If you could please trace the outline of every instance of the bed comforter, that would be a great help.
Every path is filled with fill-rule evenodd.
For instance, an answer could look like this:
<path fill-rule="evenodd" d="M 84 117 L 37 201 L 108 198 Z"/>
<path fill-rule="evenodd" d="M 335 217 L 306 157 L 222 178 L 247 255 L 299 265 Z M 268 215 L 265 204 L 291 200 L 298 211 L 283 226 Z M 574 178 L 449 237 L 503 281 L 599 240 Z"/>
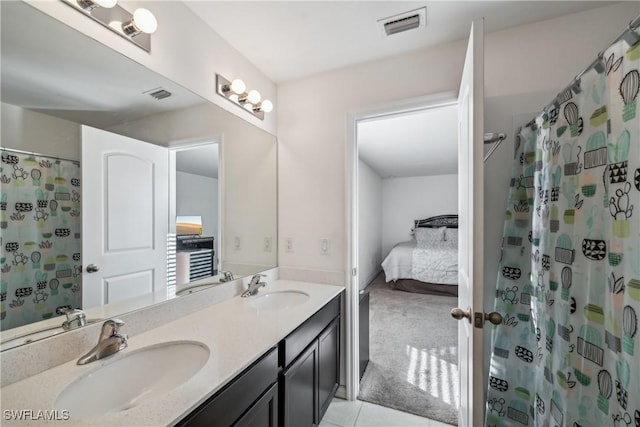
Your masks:
<path fill-rule="evenodd" d="M 452 285 L 458 285 L 458 251 L 456 247 L 452 247 L 443 242 L 427 248 L 417 246 L 415 241 L 400 242 L 396 245 L 382 263 L 387 282 L 402 279 L 412 279 L 430 283 Z"/>

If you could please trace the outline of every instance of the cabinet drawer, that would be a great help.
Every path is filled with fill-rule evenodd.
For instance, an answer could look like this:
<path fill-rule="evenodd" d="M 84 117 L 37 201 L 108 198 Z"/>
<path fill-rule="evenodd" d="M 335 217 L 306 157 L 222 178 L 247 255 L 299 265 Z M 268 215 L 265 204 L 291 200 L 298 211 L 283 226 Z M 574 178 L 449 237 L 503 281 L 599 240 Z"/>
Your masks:
<path fill-rule="evenodd" d="M 299 327 L 285 338 L 281 343 L 280 355 L 281 359 L 280 362 L 283 367 L 288 367 L 304 350 L 340 313 L 341 307 L 341 295 L 338 295 L 312 316 Z"/>
<path fill-rule="evenodd" d="M 278 352 L 274 348 L 240 375 L 232 382 L 178 423 L 179 426 L 214 426 L 225 427 L 233 425 L 254 402 L 272 385 L 277 382 L 278 370 Z"/>

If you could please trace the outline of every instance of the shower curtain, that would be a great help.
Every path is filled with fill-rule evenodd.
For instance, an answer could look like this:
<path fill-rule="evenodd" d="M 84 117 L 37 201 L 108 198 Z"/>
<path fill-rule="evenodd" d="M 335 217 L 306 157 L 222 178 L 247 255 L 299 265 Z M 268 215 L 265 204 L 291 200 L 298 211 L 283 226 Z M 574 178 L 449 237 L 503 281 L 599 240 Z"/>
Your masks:
<path fill-rule="evenodd" d="M 640 307 L 640 111 L 637 104 L 639 87 L 640 43 L 631 48 L 621 40 L 606 51 L 601 64 L 583 75 L 579 88 L 562 92 L 555 104 L 517 134 L 494 309 L 503 315 L 503 322 L 492 330 L 492 353 L 486 407 L 486 426 L 640 426 L 640 335 L 637 330 Z"/>
<path fill-rule="evenodd" d="M 81 239 L 80 166 L 78 162 L 2 150 L 0 168 L 1 191 L 0 196 L 0 230 L 2 234 L 0 253 L 0 321 L 2 331 L 59 315 L 63 308 L 81 308 Z"/>

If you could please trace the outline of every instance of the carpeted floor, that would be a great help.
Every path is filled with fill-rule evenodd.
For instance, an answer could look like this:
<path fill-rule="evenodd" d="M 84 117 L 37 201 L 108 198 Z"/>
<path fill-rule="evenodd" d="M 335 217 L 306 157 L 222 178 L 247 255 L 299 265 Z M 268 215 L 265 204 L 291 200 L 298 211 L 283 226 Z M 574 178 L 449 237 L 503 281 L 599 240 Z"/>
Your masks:
<path fill-rule="evenodd" d="M 359 399 L 451 424 L 457 426 L 458 385 L 457 358 L 457 323 L 450 315 L 450 310 L 457 305 L 457 297 L 428 295 L 392 290 L 384 281 L 382 272 L 369 286 L 370 296 L 370 361 L 361 381 Z"/>

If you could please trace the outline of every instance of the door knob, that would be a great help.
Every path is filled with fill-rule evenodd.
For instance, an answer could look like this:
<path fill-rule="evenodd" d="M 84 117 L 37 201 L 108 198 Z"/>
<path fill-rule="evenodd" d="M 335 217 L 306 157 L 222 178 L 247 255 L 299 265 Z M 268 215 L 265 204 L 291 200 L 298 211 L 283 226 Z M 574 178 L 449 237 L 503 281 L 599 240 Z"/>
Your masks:
<path fill-rule="evenodd" d="M 94 273 L 99 271 L 99 267 L 97 265 L 93 264 L 89 264 L 88 266 L 87 264 L 86 271 L 89 273 Z"/>
<path fill-rule="evenodd" d="M 495 312 L 487 313 L 483 313 L 475 313 L 475 326 L 478 328 L 482 328 L 485 321 L 488 321 L 494 325 L 498 325 L 502 323 L 503 319 L 500 313 Z M 465 318 L 471 323 L 472 321 L 472 312 L 470 307 L 467 311 L 465 311 L 459 308 L 453 308 L 451 312 L 452 317 L 458 320 Z"/>
<path fill-rule="evenodd" d="M 464 319 L 462 318 L 467 318 L 469 322 L 471 322 L 472 314 L 471 316 L 471 311 L 470 307 L 467 311 L 465 311 L 460 308 L 455 308 L 451 310 L 451 316 L 456 319 L 459 320 Z"/>
<path fill-rule="evenodd" d="M 484 313 L 484 320 L 487 321 L 487 320 L 493 324 L 494 325 L 498 325 L 502 323 L 503 319 L 503 318 L 500 313 L 494 312 L 490 312 L 492 313 Z"/>

